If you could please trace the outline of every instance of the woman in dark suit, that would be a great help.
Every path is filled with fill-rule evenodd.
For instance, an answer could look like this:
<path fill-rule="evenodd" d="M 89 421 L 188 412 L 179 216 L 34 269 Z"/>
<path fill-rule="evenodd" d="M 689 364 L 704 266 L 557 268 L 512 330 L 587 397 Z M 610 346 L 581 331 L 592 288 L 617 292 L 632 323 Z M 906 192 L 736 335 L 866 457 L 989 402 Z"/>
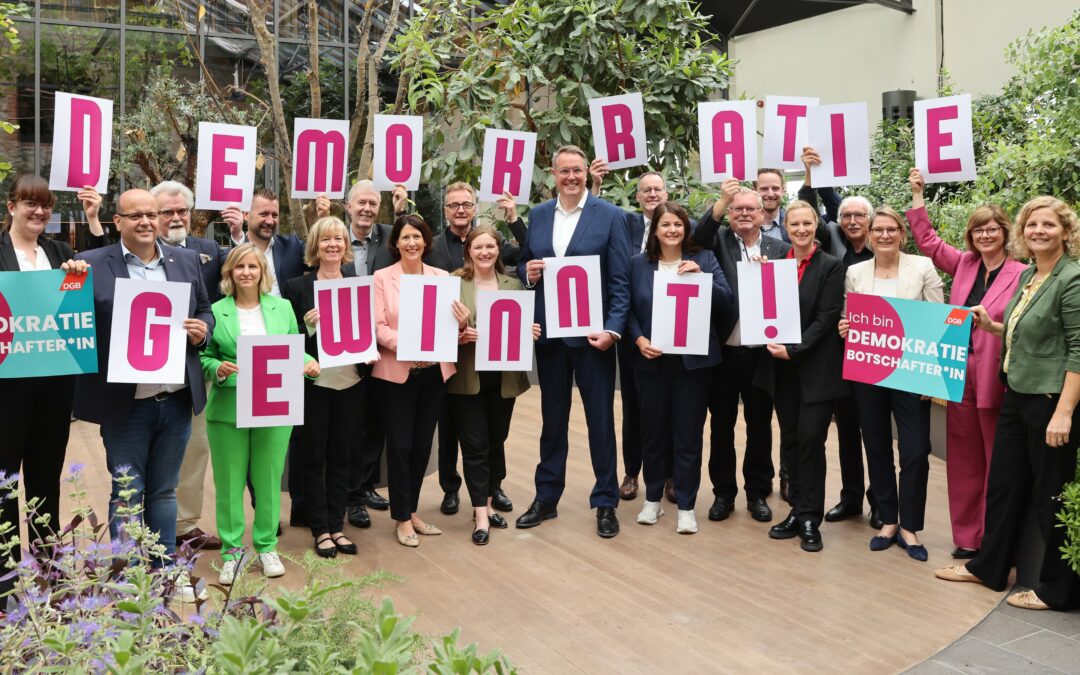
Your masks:
<path fill-rule="evenodd" d="M 1025 609 L 1068 609 L 1080 605 L 1080 577 L 1061 556 L 1066 531 L 1055 522 L 1061 504 L 1058 498 L 1065 484 L 1075 479 L 1080 430 L 1080 267 L 1073 257 L 1080 255 L 1080 228 L 1075 213 L 1061 200 L 1043 195 L 1023 205 L 1013 229 L 1014 253 L 1020 258 L 1034 258 L 1034 262 L 1020 277 L 1017 290 L 1005 311 L 1003 323 L 994 322 L 984 306 L 972 308 L 977 326 L 1003 338 L 1000 364 L 1007 386 L 999 417 L 988 480 L 984 533 L 980 553 L 965 565 L 952 565 L 935 572 L 940 579 L 981 583 L 999 592 L 1006 587 L 1029 496 L 1033 496 L 1044 549 L 1037 588 L 1010 595 L 1008 604 Z"/>
<path fill-rule="evenodd" d="M 49 528 L 38 531 L 31 520 L 30 540 L 43 539 L 53 531 L 58 532 L 63 528 L 59 515 L 60 484 L 69 434 L 75 375 L 0 379 L 0 427 L 3 431 L 3 439 L 0 443 L 0 470 L 7 476 L 18 476 L 21 468 L 23 488 L 26 498 L 40 500 L 36 515 L 49 517 Z M 89 267 L 86 262 L 73 260 L 74 253 L 66 243 L 47 237 L 45 230 L 56 200 L 44 179 L 33 175 L 21 175 L 13 182 L 7 203 L 9 218 L 7 230 L 0 234 L 0 272 L 30 272 L 44 270 L 59 270 L 84 274 Z M 19 502 L 4 495 L 0 512 L 1 521 L 14 527 L 14 535 L 19 531 Z M 0 581 L 0 597 L 13 588 L 15 579 Z M 88 219 L 96 220 L 100 197 L 87 210 Z M 12 554 L 18 561 L 24 544 L 13 549 Z M 7 573 L 7 569 L 0 571 L 0 577 Z"/>
<path fill-rule="evenodd" d="M 770 343 L 765 346 L 773 359 L 762 359 L 757 377 L 758 385 L 772 393 L 781 430 L 781 448 L 793 451 L 784 463 L 788 468 L 789 492 L 792 507 L 786 519 L 768 530 L 772 539 L 787 539 L 799 536 L 802 550 L 816 552 L 823 548 L 819 527 L 824 516 L 825 494 L 825 443 L 836 400 L 850 394 L 850 387 L 842 379 L 843 345 L 835 329 L 843 308 L 844 296 L 844 268 L 841 260 L 824 252 L 815 241 L 818 219 L 817 211 L 806 201 L 794 201 L 786 209 L 785 227 L 793 246 L 786 257 L 797 261 L 801 334 L 801 343 L 787 345 Z"/>
<path fill-rule="evenodd" d="M 653 214 L 645 251 L 631 259 L 631 309 L 628 322 L 629 337 L 637 348 L 629 350 L 642 414 L 643 465 L 647 499 L 636 521 L 643 524 L 655 524 L 663 512 L 661 504 L 666 479 L 672 477 L 678 510 L 677 532 L 688 534 L 698 532 L 694 508 L 701 474 L 702 444 L 711 368 L 721 361 L 721 340 L 716 326 L 727 322 L 732 308 L 732 294 L 713 252 L 699 249 L 690 239 L 690 218 L 684 208 L 670 201 L 657 206 Z M 666 355 L 651 343 L 654 274 L 658 271 L 682 274 L 700 272 L 712 275 L 712 313 L 707 355 Z"/>
<path fill-rule="evenodd" d="M 358 547 L 342 532 L 349 484 L 351 450 L 359 432 L 358 413 L 363 407 L 362 368 L 355 364 L 323 368 L 317 380 L 305 380 L 304 424 L 301 430 L 300 463 L 302 470 L 303 503 L 314 541 L 315 552 L 323 558 L 334 558 L 338 552 L 355 556 Z M 331 280 L 355 276 L 349 263 L 353 257 L 348 231 L 342 221 L 334 217 L 322 217 L 314 223 L 305 242 L 305 264 L 315 270 L 285 281 L 282 285 L 283 297 L 291 303 L 299 329 L 306 337 L 306 354 L 318 354 L 317 331 L 320 313 L 315 303 L 315 280 Z"/>
<path fill-rule="evenodd" d="M 469 311 L 468 325 L 461 333 L 456 373 L 447 381 L 448 407 L 455 424 L 461 446 L 465 481 L 474 511 L 475 527 L 471 537 L 474 544 L 484 545 L 489 542 L 489 527 L 508 528 L 507 520 L 491 510 L 495 487 L 500 485 L 506 474 L 505 441 L 508 436 L 515 398 L 530 387 L 525 371 L 476 372 L 475 361 L 477 291 L 522 290 L 522 285 L 517 278 L 506 275 L 501 258 L 498 231 L 489 226 L 480 226 L 471 231 L 464 244 L 464 266 L 454 274 L 461 277 L 461 302 Z M 539 337 L 540 324 L 533 324 L 533 339 Z"/>

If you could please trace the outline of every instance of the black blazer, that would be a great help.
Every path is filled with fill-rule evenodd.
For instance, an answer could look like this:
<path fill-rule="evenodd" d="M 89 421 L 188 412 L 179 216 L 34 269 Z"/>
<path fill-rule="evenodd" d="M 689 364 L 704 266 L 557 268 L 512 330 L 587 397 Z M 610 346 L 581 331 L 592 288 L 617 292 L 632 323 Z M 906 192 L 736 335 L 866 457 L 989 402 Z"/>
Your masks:
<path fill-rule="evenodd" d="M 776 386 L 776 372 L 783 368 L 792 368 L 798 371 L 802 400 L 809 403 L 828 401 L 846 396 L 851 392 L 848 383 L 842 379 L 843 359 L 843 343 L 836 328 L 841 316 L 844 300 L 845 271 L 841 259 L 824 252 L 819 246 L 814 253 L 799 285 L 800 322 L 802 330 L 801 343 L 787 345 L 790 361 L 779 360 L 766 354 L 761 357 L 754 381 L 755 385 L 773 394 Z"/>
<path fill-rule="evenodd" d="M 432 249 L 424 257 L 425 263 L 448 272 L 453 272 L 447 237 L 448 229 L 433 237 Z M 499 240 L 500 250 L 500 256 L 505 267 L 509 270 L 517 266 L 520 255 L 520 248 L 505 238 L 500 234 Z M 519 218 L 508 226 L 518 242 L 523 242 L 527 233 L 527 228 L 523 219 Z"/>
<path fill-rule="evenodd" d="M 317 272 L 313 270 L 305 273 L 301 276 L 290 279 L 280 285 L 282 297 L 290 302 L 296 318 L 299 333 L 305 336 L 305 353 L 317 357 L 319 353 L 317 335 L 309 334 L 304 319 L 305 314 L 315 307 L 314 284 L 317 279 Z M 357 276 L 351 264 L 342 265 L 342 276 L 348 278 Z M 370 373 L 372 366 L 364 364 L 358 364 L 360 375 L 365 376 Z"/>
<path fill-rule="evenodd" d="M 50 238 L 43 234 L 38 236 L 37 243 L 43 249 L 53 269 L 59 269 L 62 263 L 74 258 L 74 252 L 68 244 L 62 241 Z M 20 269 L 9 231 L 5 231 L 0 234 L 0 271 L 19 271 Z"/>

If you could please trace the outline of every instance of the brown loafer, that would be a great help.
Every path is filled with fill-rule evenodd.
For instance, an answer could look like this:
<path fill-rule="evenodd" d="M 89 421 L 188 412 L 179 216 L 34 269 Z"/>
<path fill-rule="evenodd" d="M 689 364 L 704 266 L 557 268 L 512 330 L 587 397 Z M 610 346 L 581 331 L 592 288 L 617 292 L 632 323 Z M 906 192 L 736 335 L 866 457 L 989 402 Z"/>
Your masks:
<path fill-rule="evenodd" d="M 676 499 L 673 482 L 673 479 L 668 479 L 665 483 L 665 489 L 664 491 L 665 497 L 669 503 L 676 504 Z"/>
<path fill-rule="evenodd" d="M 187 533 L 176 537 L 176 545 L 178 548 L 187 543 L 194 550 L 220 550 L 222 547 L 222 541 L 217 537 L 207 533 L 196 527 Z"/>
<path fill-rule="evenodd" d="M 1019 592 L 1009 596 L 1006 600 L 1008 604 L 1014 607 L 1031 610 L 1048 610 L 1049 606 L 1041 600 L 1032 589 L 1027 591 Z"/>
<path fill-rule="evenodd" d="M 635 499 L 638 493 L 638 478 L 635 476 L 626 475 L 623 481 L 619 491 L 621 499 L 626 500 L 631 500 Z"/>

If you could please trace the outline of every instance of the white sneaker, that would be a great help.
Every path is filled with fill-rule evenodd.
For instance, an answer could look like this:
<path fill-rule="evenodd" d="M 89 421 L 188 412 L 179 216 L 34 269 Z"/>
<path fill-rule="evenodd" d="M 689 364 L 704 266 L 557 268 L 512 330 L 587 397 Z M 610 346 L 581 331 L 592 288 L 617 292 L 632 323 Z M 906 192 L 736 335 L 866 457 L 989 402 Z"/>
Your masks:
<path fill-rule="evenodd" d="M 677 533 L 684 534 L 692 534 L 698 532 L 698 528 L 696 518 L 695 510 L 679 510 L 677 516 Z"/>
<path fill-rule="evenodd" d="M 183 603 L 195 603 L 196 599 L 201 600 L 206 600 L 208 596 L 206 590 L 204 589 L 196 595 L 195 590 L 186 571 L 180 571 L 177 575 L 175 582 L 174 600 Z"/>
<path fill-rule="evenodd" d="M 264 575 L 271 578 L 279 577 L 285 575 L 285 568 L 279 556 L 276 552 L 267 552 L 265 553 L 259 553 L 259 560 L 263 570 Z"/>
<path fill-rule="evenodd" d="M 219 576 L 219 584 L 228 586 L 233 584 L 237 574 L 240 569 L 240 559 L 233 559 L 224 561 Z"/>
<path fill-rule="evenodd" d="M 641 511 L 637 517 L 637 523 L 651 525 L 657 523 L 658 518 L 664 514 L 661 502 L 652 502 L 646 500 Z"/>

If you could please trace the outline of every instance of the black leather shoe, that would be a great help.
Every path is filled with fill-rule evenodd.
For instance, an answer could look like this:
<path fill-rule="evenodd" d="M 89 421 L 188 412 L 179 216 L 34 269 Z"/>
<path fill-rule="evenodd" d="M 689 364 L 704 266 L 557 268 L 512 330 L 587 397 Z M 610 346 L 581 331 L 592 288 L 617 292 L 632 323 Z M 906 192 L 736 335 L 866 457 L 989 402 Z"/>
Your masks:
<path fill-rule="evenodd" d="M 490 527 L 492 527 L 500 529 L 504 529 L 508 528 L 508 522 L 501 515 L 495 514 L 489 514 L 489 519 Z"/>
<path fill-rule="evenodd" d="M 496 488 L 492 497 L 492 508 L 498 511 L 505 512 L 509 512 L 513 510 L 513 506 L 512 502 L 501 488 Z"/>
<path fill-rule="evenodd" d="M 361 495 L 361 501 L 367 508 L 381 511 L 388 510 L 390 505 L 388 500 L 373 490 L 365 490 Z"/>
<path fill-rule="evenodd" d="M 546 505 L 539 501 L 534 501 L 525 513 L 518 517 L 515 523 L 516 528 L 523 529 L 531 528 L 537 526 L 546 520 L 557 518 L 557 510 L 555 506 Z"/>
<path fill-rule="evenodd" d="M 338 552 L 336 545 L 331 547 L 320 547 L 319 544 L 324 543 L 333 543 L 329 534 L 321 534 L 316 540 L 314 546 L 314 550 L 319 557 L 330 559 L 335 558 Z"/>
<path fill-rule="evenodd" d="M 880 530 L 885 526 L 878 510 L 872 507 L 869 514 L 869 526 L 876 530 Z"/>
<path fill-rule="evenodd" d="M 791 505 L 791 501 L 789 493 L 789 482 L 787 478 L 780 478 L 780 495 L 782 500 L 787 503 Z"/>
<path fill-rule="evenodd" d="M 862 515 L 862 505 L 848 504 L 841 502 L 832 507 L 825 515 L 823 519 L 827 522 L 837 522 L 842 521 L 851 517 Z"/>
<path fill-rule="evenodd" d="M 371 524 L 370 516 L 365 506 L 361 504 L 354 506 L 347 507 L 347 519 L 350 525 L 359 528 L 369 528 Z"/>
<path fill-rule="evenodd" d="M 955 559 L 973 559 L 978 555 L 979 551 L 976 549 L 971 549 L 958 547 L 952 552 L 951 557 Z"/>
<path fill-rule="evenodd" d="M 797 534 L 801 540 L 800 545 L 803 551 L 814 552 L 820 552 L 823 548 L 822 540 L 818 526 L 808 520 L 799 525 Z"/>
<path fill-rule="evenodd" d="M 440 511 L 446 515 L 453 515 L 458 512 L 460 503 L 458 493 L 456 492 L 446 492 L 440 506 Z"/>
<path fill-rule="evenodd" d="M 598 507 L 596 515 L 597 519 L 597 534 L 603 538 L 611 538 L 617 535 L 619 531 L 619 524 L 616 515 L 615 509 L 611 507 Z"/>
<path fill-rule="evenodd" d="M 769 531 L 769 537 L 773 539 L 789 539 L 795 537 L 799 528 L 799 524 L 797 518 L 793 515 L 789 514 L 785 520 L 778 524 L 771 527 Z"/>
<path fill-rule="evenodd" d="M 489 529 L 475 529 L 472 533 L 472 539 L 473 543 L 480 546 L 485 545 L 489 542 Z"/>
<path fill-rule="evenodd" d="M 733 510 L 733 504 L 723 497 L 716 497 L 708 512 L 708 518 L 712 521 L 721 521 L 726 520 Z"/>
<path fill-rule="evenodd" d="M 773 517 L 772 511 L 765 499 L 760 497 L 748 500 L 747 507 L 754 519 L 760 522 L 770 522 Z"/>

